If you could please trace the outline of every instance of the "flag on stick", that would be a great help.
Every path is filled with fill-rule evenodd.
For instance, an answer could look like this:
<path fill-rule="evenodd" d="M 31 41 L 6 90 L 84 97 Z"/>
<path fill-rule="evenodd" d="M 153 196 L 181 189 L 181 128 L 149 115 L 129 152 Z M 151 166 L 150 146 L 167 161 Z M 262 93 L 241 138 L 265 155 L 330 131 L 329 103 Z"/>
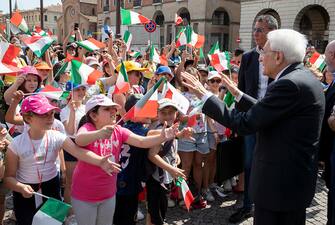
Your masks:
<path fill-rule="evenodd" d="M 30 37 L 23 39 L 23 41 L 34 53 L 38 58 L 42 57 L 48 48 L 52 45 L 55 40 L 48 36 L 43 37 L 41 36 L 33 36 L 31 37 Z"/>
<path fill-rule="evenodd" d="M 158 103 L 158 94 L 157 90 L 161 83 L 166 80 L 163 76 L 142 98 L 128 111 L 124 117 L 124 119 L 129 119 L 137 117 L 138 118 L 153 118 L 157 117 Z"/>
<path fill-rule="evenodd" d="M 129 10 L 128 10 L 121 8 L 121 17 L 122 25 L 140 24 L 145 24 L 150 22 L 150 20 L 142 15 L 136 12 Z"/>
<path fill-rule="evenodd" d="M 33 219 L 32 225 L 62 225 L 68 213 L 71 206 L 65 203 L 60 201 L 53 198 L 49 198 L 37 212 L 34 216 Z"/>
<path fill-rule="evenodd" d="M 91 67 L 81 62 L 76 60 L 72 60 L 71 63 L 72 66 L 71 71 L 71 81 L 76 84 L 85 84 L 94 85 L 97 79 L 103 76 L 103 74 L 102 72 Z"/>
<path fill-rule="evenodd" d="M 312 56 L 310 57 L 309 62 L 316 67 L 319 71 L 323 72 L 324 68 L 325 70 L 326 65 L 325 60 L 325 56 L 318 53 L 319 52 L 314 52 Z"/>
<path fill-rule="evenodd" d="M 179 177 L 177 180 L 176 185 L 179 186 L 180 186 L 184 201 L 185 205 L 189 212 L 189 210 L 191 205 L 194 200 L 194 198 L 186 182 L 183 178 Z"/>
<path fill-rule="evenodd" d="M 17 10 L 16 12 L 14 12 L 11 19 L 10 20 L 13 25 L 14 25 L 20 30 L 27 34 L 30 34 L 29 29 L 26 22 L 22 16 Z"/>
<path fill-rule="evenodd" d="M 124 37 L 123 38 L 125 42 L 127 47 L 126 51 L 128 52 L 130 49 L 131 44 L 132 40 L 132 35 L 127 29 L 124 34 Z"/>
<path fill-rule="evenodd" d="M 102 48 L 104 48 L 107 46 L 103 43 L 98 41 L 93 38 L 90 38 L 84 41 L 78 41 L 77 44 L 82 47 L 89 51 L 93 51 L 98 50 Z"/>

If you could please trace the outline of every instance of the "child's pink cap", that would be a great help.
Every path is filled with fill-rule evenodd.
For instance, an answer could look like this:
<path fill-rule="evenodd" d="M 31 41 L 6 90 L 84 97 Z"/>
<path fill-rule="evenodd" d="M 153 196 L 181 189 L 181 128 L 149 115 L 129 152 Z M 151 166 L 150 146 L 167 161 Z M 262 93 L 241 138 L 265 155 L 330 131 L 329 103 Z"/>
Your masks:
<path fill-rule="evenodd" d="M 40 115 L 43 114 L 47 113 L 52 110 L 55 110 L 60 111 L 60 109 L 59 108 L 52 105 L 51 105 L 46 97 L 42 95 L 36 94 L 37 95 L 33 95 L 29 96 L 23 100 L 21 107 L 21 114 L 26 114 L 24 113 L 32 112 Z"/>

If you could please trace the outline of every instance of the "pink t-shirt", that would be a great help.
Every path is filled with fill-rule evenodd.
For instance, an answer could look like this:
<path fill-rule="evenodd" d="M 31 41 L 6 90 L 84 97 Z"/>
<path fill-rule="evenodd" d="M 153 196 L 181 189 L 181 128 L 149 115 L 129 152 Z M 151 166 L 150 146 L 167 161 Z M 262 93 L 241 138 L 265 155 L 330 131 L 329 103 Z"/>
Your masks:
<path fill-rule="evenodd" d="M 117 173 L 110 176 L 104 171 L 100 167 L 86 163 L 82 161 L 78 161 L 75 169 L 73 174 L 72 185 L 72 197 L 82 201 L 97 202 L 105 200 L 114 196 L 116 192 L 116 187 Z M 114 162 L 119 162 L 119 156 L 121 151 L 121 147 L 124 142 L 126 142 L 130 134 L 130 130 L 120 127 L 122 126 L 116 126 L 113 133 L 111 139 L 99 139 L 88 145 L 83 148 L 90 150 L 98 155 L 103 156 L 111 154 L 113 155 L 111 157 Z M 94 125 L 90 123 L 86 123 L 79 129 L 78 133 L 88 131 L 95 131 L 96 129 Z"/>

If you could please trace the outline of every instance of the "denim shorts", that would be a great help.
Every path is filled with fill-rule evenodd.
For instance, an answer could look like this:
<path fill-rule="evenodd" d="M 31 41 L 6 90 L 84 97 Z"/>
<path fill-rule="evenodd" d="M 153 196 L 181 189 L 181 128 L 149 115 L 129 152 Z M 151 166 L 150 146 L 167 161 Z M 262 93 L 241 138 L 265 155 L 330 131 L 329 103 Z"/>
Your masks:
<path fill-rule="evenodd" d="M 209 132 L 207 134 L 208 143 L 210 151 L 211 150 L 216 150 L 217 146 L 217 145 L 214 134 L 215 133 Z"/>
<path fill-rule="evenodd" d="M 183 152 L 192 152 L 197 151 L 202 154 L 206 154 L 209 153 L 209 146 L 207 138 L 207 132 L 203 132 L 205 133 L 197 133 L 193 134 L 194 141 L 187 139 L 179 139 L 178 142 L 178 151 Z"/>

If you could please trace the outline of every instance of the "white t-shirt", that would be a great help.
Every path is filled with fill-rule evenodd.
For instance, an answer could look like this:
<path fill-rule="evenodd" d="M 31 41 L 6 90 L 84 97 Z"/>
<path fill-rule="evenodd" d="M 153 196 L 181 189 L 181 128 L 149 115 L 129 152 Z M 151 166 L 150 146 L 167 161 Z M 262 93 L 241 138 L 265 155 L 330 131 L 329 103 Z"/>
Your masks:
<path fill-rule="evenodd" d="M 76 109 L 75 114 L 75 133 L 77 132 L 78 126 L 80 121 L 83 116 L 85 116 L 85 105 L 82 104 L 81 106 Z M 61 110 L 60 117 L 61 122 L 63 123 L 67 121 L 68 121 L 70 114 L 70 109 L 68 105 Z M 75 135 L 71 135 L 67 134 L 70 138 L 75 138 Z"/>
<path fill-rule="evenodd" d="M 16 178 L 19 182 L 26 183 L 30 183 L 35 184 L 40 183 L 38 172 L 38 170 L 42 177 L 42 182 L 44 182 L 54 178 L 57 174 L 56 160 L 58 156 L 58 153 L 65 140 L 67 137 L 66 135 L 54 130 L 48 130 L 46 134 L 42 139 L 38 140 L 31 140 L 27 131 L 25 131 L 14 139 L 9 146 L 13 153 L 18 156 L 19 160 L 18 166 L 16 174 Z M 36 151 L 34 155 L 34 153 L 34 149 Z M 46 145 L 48 146 L 46 150 Z M 32 144 L 34 148 L 33 150 Z"/>

